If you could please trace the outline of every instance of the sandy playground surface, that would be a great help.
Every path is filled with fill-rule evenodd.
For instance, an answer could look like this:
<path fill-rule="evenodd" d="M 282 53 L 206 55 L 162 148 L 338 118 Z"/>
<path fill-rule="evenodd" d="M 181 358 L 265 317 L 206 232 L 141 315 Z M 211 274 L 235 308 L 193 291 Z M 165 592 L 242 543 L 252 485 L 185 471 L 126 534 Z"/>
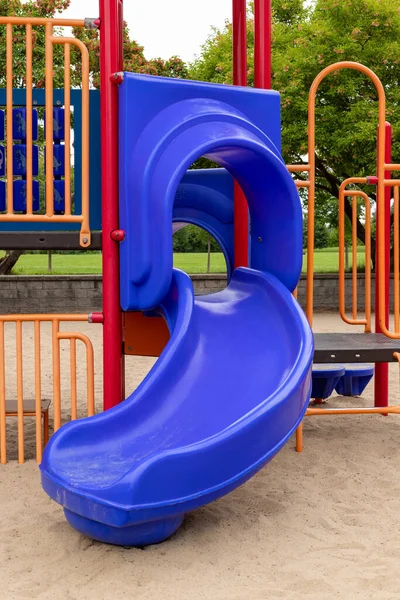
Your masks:
<path fill-rule="evenodd" d="M 305 423 L 305 452 L 296 455 L 292 439 L 277 457 L 254 478 L 230 495 L 189 515 L 180 530 L 166 543 L 141 550 L 106 546 L 81 536 L 69 527 L 59 506 L 48 498 L 41 488 L 37 464 L 32 460 L 20 466 L 13 460 L 0 469 L 0 599 L 120 600 L 124 598 L 146 600 L 200 600 L 347 599 L 400 599 L 400 418 L 395 416 L 308 418 Z M 151 366 L 152 359 L 134 359 L 128 369 L 127 389 L 133 389 Z M 333 315 L 317 315 L 314 326 L 317 331 L 346 330 L 346 326 Z M 79 330 L 89 333 L 96 348 L 96 376 L 100 374 L 101 331 L 98 326 L 79 324 Z M 392 402 L 399 397 L 398 367 L 391 366 Z M 31 425 L 26 430 L 27 458 L 34 457 L 34 429 Z M 15 457 L 15 424 L 9 419 L 9 459 Z M 373 389 L 370 384 L 361 402 L 371 402 Z M 100 406 L 101 390 L 98 381 L 97 393 Z"/>

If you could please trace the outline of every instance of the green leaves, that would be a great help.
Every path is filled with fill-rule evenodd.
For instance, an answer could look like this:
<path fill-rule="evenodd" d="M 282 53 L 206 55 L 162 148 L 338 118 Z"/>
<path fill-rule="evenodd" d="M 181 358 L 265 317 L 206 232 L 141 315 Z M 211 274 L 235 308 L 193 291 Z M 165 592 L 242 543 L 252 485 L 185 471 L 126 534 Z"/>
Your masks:
<path fill-rule="evenodd" d="M 303 162 L 307 161 L 307 147 L 308 95 L 311 84 L 320 71 L 331 64 L 340 61 L 353 61 L 363 63 L 376 73 L 384 85 L 387 98 L 387 116 L 395 128 L 400 119 L 400 13 L 398 0 L 315 0 L 312 5 L 301 0 L 273 0 L 273 88 L 281 92 L 283 152 L 286 163 Z M 316 101 L 317 206 L 324 207 L 325 222 L 334 224 L 336 211 L 328 207 L 337 205 L 337 196 L 340 183 L 347 177 L 371 175 L 375 173 L 378 100 L 374 85 L 365 75 L 346 69 L 330 75 L 321 83 Z M 190 67 L 191 78 L 222 83 L 232 83 L 232 37 L 231 24 L 227 23 L 222 31 L 214 30 L 204 45 L 201 54 Z M 249 85 L 253 85 L 253 23 L 250 15 L 248 27 L 248 45 Z M 400 138 L 395 135 L 392 155 L 400 156 Z M 350 214 L 350 204 L 346 203 L 346 213 Z M 359 222 L 359 233 L 363 231 L 363 224 Z"/>

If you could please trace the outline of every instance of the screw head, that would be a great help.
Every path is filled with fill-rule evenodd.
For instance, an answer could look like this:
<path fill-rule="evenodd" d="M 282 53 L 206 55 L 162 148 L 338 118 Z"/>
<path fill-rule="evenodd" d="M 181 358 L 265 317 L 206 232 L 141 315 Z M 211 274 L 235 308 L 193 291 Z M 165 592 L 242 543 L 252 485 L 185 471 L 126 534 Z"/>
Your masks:
<path fill-rule="evenodd" d="M 86 237 L 82 239 L 82 242 L 85 244 L 89 243 L 88 242 L 88 237 L 87 239 Z"/>
<path fill-rule="evenodd" d="M 262 242 L 263 240 L 263 238 L 262 237 L 258 237 L 258 242 Z"/>

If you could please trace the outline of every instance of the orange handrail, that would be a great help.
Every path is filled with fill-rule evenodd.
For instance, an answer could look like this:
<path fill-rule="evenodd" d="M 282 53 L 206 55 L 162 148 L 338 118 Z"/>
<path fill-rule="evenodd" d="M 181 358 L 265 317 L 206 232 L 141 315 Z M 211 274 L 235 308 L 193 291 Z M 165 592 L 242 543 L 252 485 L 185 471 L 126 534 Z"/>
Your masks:
<path fill-rule="evenodd" d="M 367 183 L 367 178 L 349 178 L 342 183 L 339 190 L 339 309 L 340 315 L 343 321 L 351 325 L 364 325 L 366 333 L 371 331 L 371 211 L 370 200 L 366 193 L 359 190 L 346 190 L 346 187 L 351 184 L 358 184 Z M 357 252 L 353 249 L 357 250 L 356 224 L 357 220 L 356 204 L 355 199 L 360 196 L 364 201 L 366 214 L 365 215 L 365 319 L 357 319 Z M 353 305 L 353 319 L 347 318 L 345 307 L 345 219 L 344 201 L 346 196 L 353 197 L 352 218 L 353 252 L 352 277 Z"/>
<path fill-rule="evenodd" d="M 326 76 L 341 69 L 353 69 L 367 75 L 374 85 L 378 94 L 379 117 L 377 174 L 378 178 L 378 198 L 384 198 L 384 193 L 385 184 L 392 185 L 400 185 L 400 180 L 398 183 L 391 181 L 385 182 L 385 170 L 395 170 L 393 165 L 385 165 L 384 155 L 385 147 L 385 122 L 386 102 L 384 89 L 379 79 L 373 71 L 359 63 L 348 61 L 343 61 L 331 65 L 322 70 L 314 80 L 310 89 L 308 103 L 308 165 L 289 165 L 291 172 L 308 172 L 308 225 L 307 258 L 306 307 L 306 314 L 310 325 L 312 325 L 313 315 L 313 289 L 314 267 L 314 223 L 315 201 L 315 153 L 316 149 L 315 138 L 315 100 L 320 85 Z M 398 337 L 389 333 L 385 325 L 385 288 L 383 276 L 384 270 L 384 246 L 383 242 L 385 234 L 384 212 L 384 205 L 382 201 L 378 203 L 379 222 L 377 235 L 378 257 L 379 269 L 382 279 L 379 283 L 379 321 L 383 332 L 390 337 Z M 296 450 L 301 451 L 303 444 L 302 425 L 296 430 Z M 318 414 L 319 409 L 308 409 L 305 415 Z M 381 410 L 382 414 L 386 414 L 391 411 Z M 322 414 L 328 414 L 328 410 Z"/>
<path fill-rule="evenodd" d="M 26 17 L 0 17 L 0 25 L 6 25 L 6 74 L 7 86 L 6 99 L 7 121 L 7 206 L 6 213 L 0 215 L 0 222 L 63 223 L 80 223 L 80 243 L 82 247 L 90 247 L 91 239 L 89 217 L 89 89 L 90 71 L 88 50 L 84 43 L 75 38 L 54 36 L 54 28 L 58 26 L 85 27 L 85 21 L 81 20 L 32 18 Z M 26 119 L 27 135 L 26 145 L 27 183 L 26 214 L 14 214 L 13 191 L 13 146 L 12 123 L 13 97 L 13 49 L 12 38 L 14 25 L 26 27 L 26 105 L 27 115 Z M 32 90 L 33 86 L 32 73 L 32 28 L 36 26 L 45 26 L 45 96 L 46 118 L 46 145 L 49 150 L 46 154 L 46 184 L 45 214 L 33 214 L 33 176 L 32 172 L 33 158 L 32 131 Z M 53 143 L 53 45 L 64 45 L 65 127 L 65 213 L 54 215 L 54 182 L 52 177 L 54 160 L 52 149 Z M 71 81 L 70 48 L 73 44 L 80 51 L 82 62 L 82 203 L 81 214 L 72 214 L 71 201 L 71 146 L 70 131 L 71 106 L 70 89 Z"/>
<path fill-rule="evenodd" d="M 52 323 L 52 360 L 54 427 L 55 432 L 61 427 L 61 377 L 60 342 L 64 340 L 70 340 L 70 384 L 72 404 L 71 409 L 71 419 L 77 418 L 77 377 L 76 342 L 81 341 L 85 346 L 86 351 L 87 393 L 87 415 L 91 416 L 95 414 L 94 377 L 94 352 L 92 343 L 86 335 L 78 332 L 60 332 L 59 327 L 62 322 L 83 322 L 88 320 L 88 315 L 79 315 L 34 314 L 30 315 L 0 315 L 0 463 L 5 464 L 7 460 L 6 451 L 6 375 L 5 352 L 5 323 L 16 323 L 16 366 L 17 388 L 17 416 L 18 462 L 23 463 L 25 459 L 24 444 L 24 418 L 23 355 L 23 324 L 29 322 L 34 324 L 34 346 L 35 410 L 34 415 L 36 419 L 36 460 L 40 463 L 43 449 L 41 421 L 42 416 L 41 347 L 41 333 L 40 326 L 42 322 Z"/>

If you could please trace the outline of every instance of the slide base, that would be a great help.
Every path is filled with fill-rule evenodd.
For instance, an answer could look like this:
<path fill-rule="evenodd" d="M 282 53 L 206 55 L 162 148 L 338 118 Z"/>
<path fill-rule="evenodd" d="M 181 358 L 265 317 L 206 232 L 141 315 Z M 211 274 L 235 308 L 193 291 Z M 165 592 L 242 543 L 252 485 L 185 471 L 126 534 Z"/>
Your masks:
<path fill-rule="evenodd" d="M 145 546 L 162 542 L 174 534 L 183 522 L 184 515 L 180 515 L 170 518 L 124 527 L 113 527 L 81 516 L 64 508 L 65 516 L 70 525 L 79 532 L 98 541 L 105 543 L 122 546 L 144 547 Z"/>

